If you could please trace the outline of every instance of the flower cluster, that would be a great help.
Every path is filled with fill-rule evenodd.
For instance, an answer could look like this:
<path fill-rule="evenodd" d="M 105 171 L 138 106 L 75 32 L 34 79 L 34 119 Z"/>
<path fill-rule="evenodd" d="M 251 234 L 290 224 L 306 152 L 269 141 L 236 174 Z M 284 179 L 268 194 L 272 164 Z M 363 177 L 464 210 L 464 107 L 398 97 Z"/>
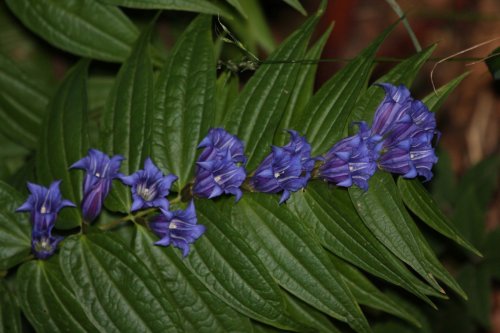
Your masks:
<path fill-rule="evenodd" d="M 235 136 L 230 134 L 221 128 L 210 129 L 208 134 L 197 147 L 204 148 L 196 163 L 196 174 L 193 188 L 193 192 L 197 197 L 210 199 L 225 194 L 231 194 L 236 196 L 236 201 L 240 200 L 242 193 L 240 187 L 246 179 L 246 172 L 244 166 L 246 159 L 244 152 L 243 143 Z"/>
<path fill-rule="evenodd" d="M 243 194 L 241 187 L 245 184 L 247 190 L 268 193 L 282 193 L 279 203 L 284 203 L 293 192 L 305 188 L 310 178 L 318 178 L 341 187 L 357 186 L 367 191 L 369 178 L 379 169 L 411 178 L 422 176 L 428 181 L 432 176 L 431 166 L 437 161 L 432 143 L 437 132 L 435 117 L 422 102 L 412 98 L 407 88 L 402 85 L 396 86 L 386 84 L 379 84 L 385 91 L 385 98 L 377 109 L 371 127 L 363 121 L 354 124 L 357 128 L 357 133 L 341 140 L 335 144 L 323 156 L 311 157 L 311 144 L 296 131 L 289 130 L 290 140 L 284 147 L 272 146 L 271 151 L 247 180 L 245 165 L 247 160 L 242 142 L 235 136 L 220 128 L 212 128 L 197 148 L 203 149 L 196 162 L 194 183 L 190 184 L 191 196 L 210 199 L 226 194 L 234 195 L 239 202 Z M 126 176 L 118 172 L 124 157 L 117 155 L 110 157 L 95 149 L 90 149 L 87 156 L 71 165 L 71 169 L 82 169 L 86 171 L 83 183 L 83 198 L 81 206 L 84 223 L 90 223 L 100 214 L 105 200 L 111 189 L 113 180 L 118 180 L 131 188 L 132 202 L 131 211 L 151 209 L 160 213 L 150 217 L 148 225 L 161 239 L 154 244 L 162 246 L 172 245 L 182 250 L 183 257 L 189 254 L 191 244 L 205 232 L 205 226 L 198 224 L 193 198 L 184 210 L 170 210 L 170 202 L 167 197 L 173 183 L 178 179 L 174 174 L 165 175 L 148 157 L 144 162 L 144 168 Z M 60 181 L 56 181 L 48 188 L 28 183 L 31 194 L 28 199 L 17 211 L 30 211 L 33 226 L 32 249 L 37 258 L 44 259 L 52 255 L 61 239 L 51 234 L 58 212 L 64 207 L 75 207 L 73 203 L 63 199 L 59 190 Z"/>
<path fill-rule="evenodd" d="M 53 182 L 48 188 L 35 184 L 29 183 L 27 184 L 30 194 L 26 202 L 21 205 L 16 211 L 19 212 L 30 212 L 31 216 L 32 230 L 32 237 L 31 246 L 33 254 L 40 259 L 45 259 L 51 256 L 55 251 L 59 242 L 62 240 L 62 237 L 52 236 L 52 230 L 56 221 L 59 211 L 65 207 L 76 207 L 71 201 L 63 199 L 59 187 L 61 180 Z"/>

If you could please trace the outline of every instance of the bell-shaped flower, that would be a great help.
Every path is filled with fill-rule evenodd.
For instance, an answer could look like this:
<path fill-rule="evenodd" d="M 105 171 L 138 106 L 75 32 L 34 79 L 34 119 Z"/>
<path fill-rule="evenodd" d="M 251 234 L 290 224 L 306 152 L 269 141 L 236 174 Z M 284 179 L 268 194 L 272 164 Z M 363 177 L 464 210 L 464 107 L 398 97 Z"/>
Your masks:
<path fill-rule="evenodd" d="M 421 134 L 393 144 L 386 148 L 386 152 L 382 154 L 378 162 L 379 168 L 392 173 L 400 174 L 406 178 L 414 178 L 418 176 L 423 176 L 426 181 L 431 179 L 433 175 L 432 171 L 431 171 L 433 164 L 437 163 L 438 158 L 436 156 L 433 148 L 431 142 L 433 135 L 422 131 Z"/>
<path fill-rule="evenodd" d="M 154 243 L 157 245 L 164 246 L 169 246 L 170 244 L 182 250 L 183 256 L 185 257 L 189 254 L 190 250 L 189 244 L 193 243 L 197 239 L 205 232 L 205 226 L 203 225 L 197 224 L 197 217 L 193 201 L 191 201 L 185 210 L 178 210 L 171 212 L 167 215 L 162 214 L 155 217 L 149 222 L 149 228 L 162 239 Z"/>
<path fill-rule="evenodd" d="M 149 157 L 144 162 L 144 169 L 136 171 L 136 172 L 128 176 L 119 176 L 120 180 L 125 184 L 131 187 L 132 197 L 133 201 L 131 209 L 133 211 L 145 208 L 158 207 L 165 215 L 169 210 L 169 202 L 166 197 L 169 193 L 171 187 L 174 181 L 176 181 L 178 177 L 172 174 L 165 176 L 161 170 L 155 165 Z"/>
<path fill-rule="evenodd" d="M 219 152 L 220 155 L 210 160 L 197 162 L 197 171 L 192 191 L 197 197 L 210 199 L 218 196 L 222 194 L 232 194 L 236 196 L 236 201 L 239 201 L 242 195 L 240 188 L 246 178 L 246 172 L 244 167 L 239 165 L 232 160 L 230 151 L 226 150 L 225 152 Z"/>
<path fill-rule="evenodd" d="M 380 84 L 387 94 L 375 113 L 373 125 L 371 130 L 373 134 L 381 136 L 381 156 L 378 164 L 381 169 L 402 175 L 407 178 L 413 178 L 417 176 L 422 176 L 429 180 L 432 176 L 431 167 L 437 161 L 432 144 L 433 137 L 437 134 L 435 115 L 420 101 L 412 98 L 407 88 L 402 85 L 396 87 L 390 84 Z"/>
<path fill-rule="evenodd" d="M 256 191 L 267 193 L 276 193 L 283 192 L 279 204 L 283 203 L 290 197 L 291 193 L 305 187 L 310 177 L 314 167 L 315 159 L 311 158 L 311 148 L 309 143 L 295 131 L 289 131 L 291 138 L 290 142 L 286 145 L 282 147 L 273 146 L 271 152 L 258 167 L 251 179 L 251 184 Z"/>
<path fill-rule="evenodd" d="M 236 163 L 240 163 L 244 164 L 246 162 L 246 158 L 244 154 L 244 147 L 242 142 L 235 136 L 220 128 L 212 128 L 207 135 L 198 146 L 198 148 L 204 148 L 198 159 L 198 162 L 202 162 L 216 159 L 220 154 L 222 152 L 229 150 L 232 160 Z"/>
<path fill-rule="evenodd" d="M 30 194 L 26 202 L 19 207 L 15 212 L 30 212 L 32 225 L 32 238 L 31 245 L 33 254 L 40 259 L 45 259 L 51 256 L 55 251 L 59 242 L 63 238 L 52 236 L 52 231 L 58 214 L 61 209 L 65 207 L 76 207 L 71 201 L 63 199 L 59 187 L 61 180 L 52 183 L 48 188 L 32 183 L 27 184 Z"/>
<path fill-rule="evenodd" d="M 379 147 L 372 137 L 367 134 L 369 130 L 363 122 L 360 126 L 360 133 L 343 139 L 337 143 L 328 151 L 324 157 L 324 163 L 318 168 L 318 176 L 322 179 L 342 187 L 349 187 L 354 184 L 366 191 L 368 188 L 368 181 L 375 172 L 377 166 L 376 161 L 378 157 Z"/>
<path fill-rule="evenodd" d="M 116 155 L 111 158 L 99 150 L 93 149 L 89 149 L 87 156 L 74 163 L 70 168 L 77 169 L 82 169 L 86 171 L 83 183 L 83 191 L 82 210 L 84 221 L 89 223 L 95 219 L 100 213 L 105 199 L 110 192 L 112 181 L 120 176 L 119 171 L 121 163 L 124 159 L 121 155 Z"/>

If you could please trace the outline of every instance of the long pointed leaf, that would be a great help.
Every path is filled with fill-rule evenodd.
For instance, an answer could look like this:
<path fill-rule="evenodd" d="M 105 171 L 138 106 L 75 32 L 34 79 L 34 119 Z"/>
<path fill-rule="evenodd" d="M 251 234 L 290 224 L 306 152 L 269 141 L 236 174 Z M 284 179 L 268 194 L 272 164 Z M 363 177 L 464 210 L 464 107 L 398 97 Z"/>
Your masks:
<path fill-rule="evenodd" d="M 137 30 L 132 22 L 116 7 L 102 4 L 98 1 L 92 0 L 27 0 L 23 1 L 7 0 L 7 4 L 17 17 L 31 30 L 55 46 L 62 49 L 84 57 L 88 57 L 106 61 L 121 61 L 126 58 L 130 51 L 132 45 L 138 34 Z"/>
<path fill-rule="evenodd" d="M 39 181 L 46 186 L 55 180 L 62 179 L 61 190 L 63 197 L 78 205 L 81 200 L 81 192 L 83 176 L 82 171 L 68 171 L 69 166 L 86 155 L 89 147 L 88 139 L 87 120 L 87 75 L 88 61 L 81 61 L 67 74 L 48 106 L 47 113 L 43 122 L 41 137 L 37 152 L 37 176 Z M 77 209 L 66 209 L 59 217 L 56 224 L 59 228 L 68 229 L 80 225 L 81 215 Z"/>
<path fill-rule="evenodd" d="M 30 227 L 31 225 L 27 214 L 14 213 L 15 211 L 24 201 L 19 192 L 0 180 L 0 266 L 0 270 L 6 270 L 20 263 L 29 256 L 31 247 L 31 241 L 30 237 L 31 233 Z"/>
<path fill-rule="evenodd" d="M 157 238 L 141 226 L 137 226 L 134 239 L 134 251 L 143 261 L 157 278 L 172 294 L 178 308 L 186 319 L 184 325 L 186 331 L 201 332 L 251 332 L 252 329 L 248 318 L 241 315 L 226 304 L 208 290 L 197 277 L 190 272 L 174 252 L 172 247 L 165 248 L 153 245 Z"/>
<path fill-rule="evenodd" d="M 179 178 L 175 185 L 179 189 L 183 188 L 190 180 L 193 175 L 197 145 L 206 134 L 213 121 L 215 106 L 214 98 L 215 92 L 215 64 L 213 46 L 211 35 L 211 16 L 198 16 L 191 24 L 176 43 L 165 66 L 161 72 L 156 84 L 155 93 L 156 108 L 154 114 L 154 124 L 152 134 L 152 151 L 155 161 L 164 169 L 176 174 Z"/>
<path fill-rule="evenodd" d="M 61 251 L 60 259 L 62 270 L 70 286 L 94 324 L 99 330 L 109 332 L 152 332 L 181 330 L 181 326 L 177 311 L 170 301 L 171 297 L 160 285 L 153 275 L 135 254 L 109 234 L 92 234 L 88 235 L 74 236 L 64 241 Z"/>
<path fill-rule="evenodd" d="M 287 204 L 302 220 L 306 221 L 324 246 L 336 255 L 364 270 L 389 282 L 404 288 L 422 299 L 431 305 L 433 305 L 426 295 L 435 295 L 435 291 L 422 282 L 411 273 L 400 260 L 395 257 L 384 245 L 380 243 L 360 219 L 348 195 L 347 191 L 333 188 L 323 182 L 313 182 L 308 184 L 307 190 L 303 192 L 298 192 L 293 195 Z"/>
<path fill-rule="evenodd" d="M 57 257 L 53 257 L 50 261 L 37 260 L 28 262 L 21 266 L 16 276 L 17 288 L 22 309 L 32 325 L 36 328 L 37 332 L 83 332 L 96 331 L 96 327 L 93 325 L 80 304 L 80 300 L 75 296 L 67 286 L 60 270 L 57 264 Z"/>
<path fill-rule="evenodd" d="M 18 333 L 22 332 L 21 325 L 21 312 L 16 299 L 12 292 L 9 290 L 7 285 L 3 279 L 0 282 L 0 332 Z"/>
<path fill-rule="evenodd" d="M 300 132 L 305 134 L 311 144 L 314 155 L 326 152 L 334 143 L 344 136 L 344 129 L 347 121 L 358 98 L 364 90 L 370 75 L 375 55 L 379 47 L 394 26 L 391 26 L 366 49 L 346 66 L 338 72 L 319 89 L 306 106 L 301 119 L 297 120 L 293 127 Z"/>
<path fill-rule="evenodd" d="M 193 246 L 195 250 L 183 262 L 204 284 L 209 290 L 237 310 L 253 319 L 284 329 L 299 330 L 304 327 L 283 315 L 284 305 L 280 289 L 263 264 L 244 239 L 231 223 L 230 208 L 224 205 L 226 202 L 219 201 L 219 205 L 207 200 L 199 200 L 196 205 L 199 223 L 205 225 L 207 230 L 203 236 Z"/>
<path fill-rule="evenodd" d="M 35 148 L 38 141 L 38 135 L 45 109 L 52 91 L 47 85 L 33 78 L 29 77 L 13 62 L 0 53 L 0 131 L 12 140 L 21 143 L 28 148 Z"/>
<path fill-rule="evenodd" d="M 237 135 L 246 145 L 245 151 L 248 157 L 248 169 L 253 170 L 267 153 L 274 137 L 276 129 L 285 110 L 293 88 L 301 65 L 294 63 L 288 63 L 289 60 L 302 59 L 310 36 L 315 25 L 318 20 L 318 16 L 313 16 L 297 31 L 290 36 L 268 59 L 269 64 L 276 61 L 281 63 L 267 65 L 263 64 L 248 82 L 233 105 L 225 120 L 226 129 L 230 132 Z"/>
<path fill-rule="evenodd" d="M 104 151 L 111 155 L 120 154 L 126 158 L 121 167 L 121 171 L 128 175 L 142 168 L 142 163 L 150 154 L 151 130 L 151 119 L 154 108 L 153 91 L 154 87 L 153 68 L 148 51 L 150 36 L 153 27 L 152 23 L 139 37 L 129 57 L 121 67 L 108 98 L 103 116 L 103 128 L 101 136 L 103 140 Z M 130 188 L 117 181 L 115 181 L 106 205 L 109 209 L 126 213 L 130 211 Z"/>
<path fill-rule="evenodd" d="M 295 215 L 285 209 L 278 209 L 278 200 L 271 200 L 264 194 L 246 194 L 233 211 L 233 223 L 237 225 L 238 229 L 247 236 L 253 249 L 266 265 L 281 286 L 296 296 L 320 310 L 335 318 L 345 322 L 358 332 L 369 332 L 370 328 L 360 309 L 349 290 L 330 262 L 325 251 L 321 247 L 314 236 L 305 227 Z"/>
<path fill-rule="evenodd" d="M 100 0 L 101 2 L 114 5 L 132 8 L 145 9 L 152 9 L 175 10 L 186 11 L 225 16 L 231 18 L 231 14 L 223 7 L 206 0 L 184 0 L 180 1 L 176 0 Z"/>

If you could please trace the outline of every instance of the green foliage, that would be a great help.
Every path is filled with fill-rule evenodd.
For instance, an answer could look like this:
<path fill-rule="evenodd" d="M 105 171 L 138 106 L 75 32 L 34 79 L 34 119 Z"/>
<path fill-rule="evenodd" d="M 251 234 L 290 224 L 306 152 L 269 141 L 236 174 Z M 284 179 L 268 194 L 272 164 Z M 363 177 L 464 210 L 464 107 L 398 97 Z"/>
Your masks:
<path fill-rule="evenodd" d="M 369 190 L 335 188 L 319 180 L 312 180 L 305 190 L 293 193 L 287 204 L 279 205 L 277 195 L 246 193 L 237 204 L 232 197 L 213 200 L 194 199 L 198 220 L 207 230 L 184 259 L 177 248 L 153 246 L 158 239 L 147 227 L 148 212 L 132 212 L 129 188 L 115 181 L 99 223 L 78 234 L 82 222 L 79 209 L 64 209 L 53 232 L 67 235 L 56 254 L 48 260 L 30 260 L 30 223 L 27 215 L 13 212 L 26 198 L 10 185 L 35 180 L 45 186 L 60 178 L 63 197 L 81 203 L 83 172 L 67 168 L 86 154 L 90 147 L 126 157 L 121 172 L 128 175 L 141 168 L 146 157 L 151 156 L 163 172 L 178 175 L 171 204 L 182 208 L 191 196 L 189 190 L 195 171 L 198 144 L 211 127 L 223 127 L 244 141 L 250 174 L 268 153 L 270 145 L 286 143 L 286 129 L 296 129 L 310 140 L 315 155 L 324 153 L 337 141 L 346 136 L 353 121 L 370 120 L 384 94 L 378 86 L 369 86 L 377 50 L 395 26 L 391 27 L 314 93 L 315 66 L 332 28 L 325 31 L 317 41 L 310 41 L 326 2 L 280 45 L 275 46 L 257 1 L 86 0 L 82 1 L 6 1 L 14 16 L 44 40 L 65 51 L 85 58 L 72 67 L 54 90 L 46 84 L 48 77 L 36 74 L 0 53 L 0 126 L 2 154 L 21 157 L 16 174 L 0 171 L 0 327 L 13 333 L 21 330 L 20 311 L 36 331 L 177 332 L 266 332 L 270 331 L 367 332 L 406 332 L 445 331 L 445 325 L 431 324 L 461 310 L 462 329 L 488 325 L 490 283 L 499 277 L 499 232 L 484 233 L 484 213 L 497 183 L 499 158 L 490 158 L 470 171 L 457 186 L 438 173 L 436 197 L 418 180 L 394 179 L 389 173 L 377 172 L 370 182 Z M 218 73 L 212 19 L 218 13 L 236 33 L 257 26 L 260 36 L 241 36 L 242 43 L 252 51 L 251 43 L 273 51 L 246 82 L 230 72 Z M 136 23 L 118 8 L 179 10 L 198 13 L 166 56 L 151 46 L 158 16 L 139 34 Z M 376 81 L 410 85 L 435 48 L 431 46 L 401 62 Z M 434 112 L 465 76 L 462 75 L 423 99 Z M 299 0 L 283 1 L 305 15 Z M 116 75 L 102 61 L 120 62 Z M 440 251 L 433 247 L 435 238 L 452 250 Z M 457 279 L 448 271 L 451 254 Z M 451 215 L 441 209 L 443 204 L 454 208 Z M 442 193 L 455 192 L 450 203 Z"/>

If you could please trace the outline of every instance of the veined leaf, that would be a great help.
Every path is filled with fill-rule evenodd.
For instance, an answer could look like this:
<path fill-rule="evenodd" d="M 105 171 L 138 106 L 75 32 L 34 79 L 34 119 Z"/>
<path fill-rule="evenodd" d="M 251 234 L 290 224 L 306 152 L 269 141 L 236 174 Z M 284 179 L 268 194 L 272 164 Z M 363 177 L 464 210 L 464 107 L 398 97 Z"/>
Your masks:
<path fill-rule="evenodd" d="M 307 52 L 305 56 L 306 61 L 310 61 L 312 63 L 305 63 L 300 67 L 299 72 L 285 111 L 278 127 L 284 131 L 277 130 L 274 142 L 278 145 L 282 146 L 288 142 L 289 135 L 283 130 L 292 129 L 291 125 L 296 122 L 296 119 L 301 119 L 305 106 L 313 94 L 314 85 L 317 66 L 316 62 L 320 57 L 324 47 L 332 30 L 333 26 L 330 26 L 323 34 L 319 40 Z"/>
<path fill-rule="evenodd" d="M 396 85 L 403 84 L 408 87 L 410 87 L 419 72 L 421 68 L 432 54 L 437 45 L 433 45 L 399 63 L 386 74 L 376 80 L 377 83 L 391 83 Z M 347 126 L 354 121 L 364 121 L 371 122 L 377 108 L 384 96 L 384 92 L 382 88 L 374 85 L 371 85 L 366 91 L 357 103 L 350 117 L 350 121 L 345 125 Z"/>
<path fill-rule="evenodd" d="M 39 182 L 47 187 L 53 180 L 62 179 L 61 190 L 63 197 L 78 205 L 81 201 L 81 194 L 83 175 L 81 171 L 68 171 L 69 166 L 86 155 L 89 147 L 88 141 L 87 118 L 87 75 L 88 61 L 80 61 L 67 75 L 47 107 L 47 113 L 43 122 L 41 136 L 37 152 L 37 174 Z M 69 229 L 80 225 L 81 215 L 77 209 L 66 209 L 60 214 L 56 224 L 57 228 Z"/>
<path fill-rule="evenodd" d="M 78 298 L 69 289 L 57 263 L 58 256 L 54 256 L 49 261 L 41 260 L 31 261 L 22 265 L 17 273 L 16 279 L 19 298 L 23 312 L 35 328 L 37 332 L 96 332 L 97 330 L 85 313 Z"/>
<path fill-rule="evenodd" d="M 98 0 L 104 3 L 131 8 L 146 9 L 154 9 L 173 10 L 186 11 L 216 15 L 221 15 L 230 18 L 233 16 L 223 7 L 206 0 L 161 0 Z"/>
<path fill-rule="evenodd" d="M 401 201 L 397 196 L 397 190 L 391 175 L 387 173 L 378 172 L 369 180 L 369 188 L 366 192 L 356 187 L 349 188 L 349 193 L 356 209 L 365 224 L 372 232 L 379 241 L 383 244 L 395 255 L 414 269 L 430 284 L 440 292 L 444 292 L 434 278 L 418 240 L 418 236 L 420 232 L 405 209 Z"/>
<path fill-rule="evenodd" d="M 309 232 L 297 217 L 286 209 L 278 209 L 278 201 L 274 198 L 269 199 L 268 194 L 248 193 L 239 201 L 237 209 L 233 209 L 233 222 L 241 233 L 245 234 L 251 247 L 264 263 L 281 286 L 296 296 L 325 313 L 337 319 L 345 322 L 358 332 L 370 332 L 369 326 L 353 296 L 329 260 L 326 253 L 317 241 L 313 234 Z"/>
<path fill-rule="evenodd" d="M 246 20 L 248 19 L 248 17 L 245 12 L 245 11 L 242 6 L 242 3 L 241 5 L 240 0 L 226 0 L 231 6 L 235 8 L 242 17 Z"/>
<path fill-rule="evenodd" d="M 171 302 L 171 297 L 155 278 L 151 272 L 132 251 L 109 234 L 94 233 L 89 235 L 73 236 L 64 241 L 60 255 L 60 262 L 65 278 L 94 325 L 101 331 L 112 332 L 145 332 L 176 331 L 181 330 L 180 320 L 176 309 Z"/>
<path fill-rule="evenodd" d="M 129 19 L 116 7 L 102 4 L 98 1 L 92 0 L 67 0 L 63 1 L 53 0 L 27 0 L 23 1 L 7 0 L 8 6 L 21 21 L 31 30 L 55 46 L 64 50 L 84 57 L 88 57 L 106 61 L 121 61 L 127 57 L 130 52 L 132 45 L 138 34 L 137 29 Z"/>
<path fill-rule="evenodd" d="M 436 292 L 413 275 L 400 260 L 395 257 L 384 245 L 380 243 L 360 219 L 346 191 L 342 189 L 332 187 L 323 182 L 310 182 L 306 191 L 293 193 L 287 204 L 303 221 L 307 221 L 309 227 L 316 234 L 322 245 L 336 255 L 356 266 L 391 283 L 406 289 L 431 305 L 434 306 L 426 295 L 436 296 Z"/>
<path fill-rule="evenodd" d="M 416 326 L 420 326 L 418 319 L 401 307 L 398 304 L 372 284 L 369 279 L 364 276 L 359 270 L 342 260 L 331 254 L 330 259 L 334 262 L 335 266 L 345 279 L 346 282 L 356 299 L 360 304 L 384 311 L 408 321 Z"/>
<path fill-rule="evenodd" d="M 0 181 L 0 259 L 0 270 L 6 270 L 20 263 L 29 256 L 31 248 L 31 224 L 28 218 L 28 214 L 15 213 L 16 209 L 21 206 L 24 201 L 19 192 L 4 182 Z"/>
<path fill-rule="evenodd" d="M 197 146 L 203 137 L 207 135 L 209 129 L 212 124 L 215 107 L 215 64 L 213 46 L 211 35 L 211 16 L 199 16 L 190 25 L 176 43 L 174 49 L 170 52 L 168 61 L 161 72 L 156 84 L 155 97 L 156 108 L 154 112 L 154 125 L 152 131 L 152 152 L 156 163 L 166 171 L 172 172 L 179 177 L 178 181 L 173 185 L 180 190 L 188 183 L 193 175 Z"/>
<path fill-rule="evenodd" d="M 153 245 L 158 238 L 144 228 L 137 225 L 134 240 L 134 251 L 148 267 L 162 285 L 171 292 L 177 307 L 185 319 L 184 325 L 186 332 L 251 332 L 252 330 L 249 319 L 243 316 L 234 310 L 207 289 L 200 280 L 187 269 L 180 258 L 175 253 L 171 246 L 166 248 Z"/>
<path fill-rule="evenodd" d="M 0 332 L 18 333 L 22 332 L 21 325 L 21 313 L 15 297 L 8 287 L 3 278 L 0 282 Z"/>
<path fill-rule="evenodd" d="M 16 64 L 0 53 L 0 131 L 14 142 L 18 142 L 28 148 L 35 148 L 38 141 L 38 135 L 44 112 L 50 96 L 52 92 L 48 85 L 42 83 L 35 79 L 29 77 L 18 68 Z"/>
<path fill-rule="evenodd" d="M 230 209 L 226 204 L 233 204 L 222 199 L 216 204 L 207 200 L 200 200 L 195 204 L 199 223 L 206 226 L 207 230 L 203 236 L 194 243 L 194 249 L 183 262 L 203 283 L 210 291 L 238 311 L 249 317 L 280 328 L 296 330 L 304 327 L 283 315 L 284 305 L 280 289 L 263 264 L 252 250 L 238 231 L 233 226 L 229 215 Z"/>
<path fill-rule="evenodd" d="M 382 42 L 394 27 L 393 25 L 381 35 L 366 49 L 346 66 L 338 72 L 320 88 L 316 94 L 311 98 L 306 106 L 301 118 L 293 123 L 293 128 L 306 135 L 307 139 L 311 143 L 313 155 L 324 153 L 335 143 L 345 135 L 344 131 L 345 125 L 358 98 L 364 90 L 370 75 L 375 54 Z"/>
<path fill-rule="evenodd" d="M 153 68 L 148 51 L 149 42 L 153 24 L 151 24 L 139 37 L 129 57 L 122 66 L 118 74 L 113 87 L 108 97 L 103 118 L 103 128 L 101 136 L 103 143 L 104 151 L 111 155 L 122 154 L 127 159 L 122 163 L 121 170 L 124 174 L 128 175 L 142 168 L 142 163 L 150 154 L 151 130 L 151 122 L 154 109 L 153 100 L 153 91 L 154 87 Z M 126 213 L 130 211 L 131 202 L 130 195 L 130 188 L 120 182 L 115 181 L 106 203 L 106 207 L 111 210 Z"/>
<path fill-rule="evenodd" d="M 253 170 L 269 151 L 276 129 L 285 110 L 292 91 L 300 68 L 301 64 L 279 63 L 270 65 L 262 64 L 245 86 L 243 90 L 235 101 L 225 120 L 225 126 L 228 131 L 238 136 L 245 144 L 245 151 L 248 157 L 247 169 Z M 307 20 L 305 24 L 299 30 L 294 33 L 269 57 L 268 62 L 278 61 L 282 62 L 295 59 L 302 59 L 310 36 L 318 20 L 318 14 Z"/>
<path fill-rule="evenodd" d="M 443 235 L 453 240 L 458 244 L 462 246 L 478 256 L 482 256 L 478 250 L 460 234 L 458 230 L 440 210 L 437 205 L 418 179 L 404 179 L 403 177 L 399 177 L 397 184 L 402 198 L 404 202 L 410 209 L 410 210 L 429 226 Z"/>
<path fill-rule="evenodd" d="M 223 120 L 231 105 L 237 97 L 239 92 L 239 81 L 238 77 L 234 75 L 230 72 L 224 72 L 217 78 L 216 85 L 216 96 L 215 101 L 216 103 L 214 119 L 214 127 L 223 127 Z"/>
<path fill-rule="evenodd" d="M 286 310 L 292 318 L 295 318 L 306 325 L 312 328 L 317 332 L 340 333 L 339 329 L 333 325 L 332 321 L 324 314 L 318 310 L 289 293 L 285 291 L 282 291 L 285 297 L 287 308 Z"/>

